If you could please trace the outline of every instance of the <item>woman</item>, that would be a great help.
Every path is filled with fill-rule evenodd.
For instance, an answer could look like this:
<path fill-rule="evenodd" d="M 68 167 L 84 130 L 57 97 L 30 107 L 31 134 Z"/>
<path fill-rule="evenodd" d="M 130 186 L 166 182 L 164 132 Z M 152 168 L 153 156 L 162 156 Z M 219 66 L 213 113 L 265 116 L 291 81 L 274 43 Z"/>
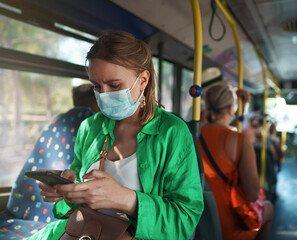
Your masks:
<path fill-rule="evenodd" d="M 77 137 L 75 147 L 75 158 L 70 170 L 59 173 L 64 177 L 72 180 L 76 180 L 77 184 L 57 185 L 53 188 L 40 183 L 41 193 L 46 201 L 55 202 L 54 213 L 57 218 L 65 218 L 65 214 L 71 209 L 80 204 L 112 214 L 116 211 L 126 214 L 131 224 L 131 233 L 137 239 L 189 239 L 195 229 L 203 210 L 203 198 L 194 144 L 190 133 L 185 123 L 173 115 L 162 110 L 156 105 L 155 94 L 155 81 L 153 65 L 150 50 L 145 43 L 134 38 L 131 34 L 123 32 L 112 32 L 101 35 L 87 54 L 89 78 L 93 85 L 98 104 L 101 112 L 89 118 L 81 124 Z M 60 220 L 50 224 L 30 239 L 57 239 L 64 230 L 67 220 Z M 107 159 L 104 164 L 104 172 L 98 170 L 98 158 L 107 136 Z"/>
<path fill-rule="evenodd" d="M 268 122 L 267 127 L 268 131 L 267 132 L 267 142 L 270 147 L 270 148 L 274 155 L 274 157 L 276 164 L 276 169 L 278 173 L 280 170 L 281 164 L 281 160 L 284 156 L 284 154 L 282 150 L 281 141 L 279 137 L 277 136 L 276 125 L 272 122 Z"/>
<path fill-rule="evenodd" d="M 234 94 L 230 86 L 221 84 L 212 87 L 207 90 L 205 97 L 208 123 L 202 127 L 201 132 L 203 138 L 215 162 L 229 181 L 234 178 L 234 174 L 238 174 L 240 187 L 241 187 L 248 201 L 256 201 L 258 197 L 260 186 L 257 170 L 255 153 L 252 145 L 247 136 L 238 133 L 230 129 L 229 123 L 234 114 Z M 199 146 L 203 161 L 206 179 L 212 190 L 216 201 L 219 213 L 222 230 L 223 240 L 243 239 L 266 239 L 268 235 L 271 226 L 273 215 L 273 205 L 267 201 L 265 205 L 262 225 L 260 231 L 248 231 L 241 226 L 235 213 L 230 204 L 230 194 L 228 185 L 222 179 L 214 168 L 205 152 L 200 139 Z"/>

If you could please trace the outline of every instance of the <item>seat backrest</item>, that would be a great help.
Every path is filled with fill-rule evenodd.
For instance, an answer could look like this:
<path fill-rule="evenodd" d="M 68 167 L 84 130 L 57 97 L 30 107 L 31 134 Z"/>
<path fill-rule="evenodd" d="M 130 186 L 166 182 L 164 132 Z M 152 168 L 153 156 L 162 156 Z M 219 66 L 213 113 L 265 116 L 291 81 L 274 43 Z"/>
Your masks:
<path fill-rule="evenodd" d="M 215 199 L 213 194 L 210 188 L 205 179 L 204 175 L 204 171 L 202 159 L 198 146 L 198 141 L 200 134 L 200 122 L 192 121 L 187 123 L 188 126 L 192 134 L 194 141 L 198 162 L 201 182 L 203 188 L 204 208 L 202 215 L 194 233 L 191 239 L 208 240 L 210 239 L 215 240 L 222 240 L 221 226 L 218 212 Z"/>
<path fill-rule="evenodd" d="M 200 122 L 196 121 L 189 121 L 191 122 L 186 122 L 189 129 L 192 135 L 195 147 L 197 157 L 198 161 L 199 170 L 201 181 L 202 187 L 204 191 L 204 184 L 205 180 L 204 173 L 204 169 L 202 160 L 201 155 L 199 151 L 198 144 L 198 140 L 200 135 L 200 131 L 201 125 L 200 127 Z"/>
<path fill-rule="evenodd" d="M 275 192 L 275 188 L 277 176 L 277 169 L 276 162 L 274 159 L 272 152 L 268 147 L 266 150 L 266 163 L 265 178 L 265 182 L 264 189 L 268 200 L 273 200 L 273 199 Z M 254 143 L 254 149 L 256 154 L 258 173 L 260 177 L 261 174 L 261 158 L 262 144 L 260 143 Z"/>
<path fill-rule="evenodd" d="M 203 192 L 204 204 L 204 210 L 197 227 L 196 228 L 195 238 L 193 239 L 206 240 L 210 239 L 217 240 L 221 240 L 222 238 L 221 225 L 215 198 L 206 180 Z"/>
<path fill-rule="evenodd" d="M 66 113 L 62 114 L 43 131 L 35 144 L 34 148 L 28 157 L 13 186 L 9 200 L 7 205 L 7 209 L 15 218 L 33 220 L 47 223 L 53 221 L 54 217 L 52 211 L 53 203 L 44 202 L 39 189 L 38 184 L 34 179 L 26 177 L 24 174 L 25 171 L 31 171 L 43 169 L 65 169 L 69 167 L 74 158 L 74 144 L 78 128 L 83 120 L 92 115 L 94 113 L 88 108 L 74 108 Z"/>

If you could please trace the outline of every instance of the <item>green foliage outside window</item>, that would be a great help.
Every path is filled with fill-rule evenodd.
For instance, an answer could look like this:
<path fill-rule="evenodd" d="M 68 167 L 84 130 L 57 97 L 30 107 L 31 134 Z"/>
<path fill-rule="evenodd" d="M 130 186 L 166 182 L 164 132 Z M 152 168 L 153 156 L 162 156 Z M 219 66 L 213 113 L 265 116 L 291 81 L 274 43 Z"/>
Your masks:
<path fill-rule="evenodd" d="M 55 116 L 68 110 L 73 107 L 71 94 L 72 86 L 72 79 L 29 72 L 24 72 L 0 68 L 0 153 L 0 186 L 11 186 L 42 130 Z M 68 55 L 67 52 L 76 52 L 71 49 L 67 49 L 65 42 L 71 42 L 79 46 L 80 41 L 73 39 L 27 24 L 2 16 L 0 16 L 0 47 L 29 53 L 56 59 L 60 59 L 78 63 L 78 57 L 83 65 L 85 55 L 80 53 L 75 55 L 74 53 Z M 85 47 L 90 43 L 82 44 L 85 53 L 87 51 Z M 78 46 L 75 50 L 79 52 L 81 50 Z M 65 55 L 61 56 L 62 51 Z"/>

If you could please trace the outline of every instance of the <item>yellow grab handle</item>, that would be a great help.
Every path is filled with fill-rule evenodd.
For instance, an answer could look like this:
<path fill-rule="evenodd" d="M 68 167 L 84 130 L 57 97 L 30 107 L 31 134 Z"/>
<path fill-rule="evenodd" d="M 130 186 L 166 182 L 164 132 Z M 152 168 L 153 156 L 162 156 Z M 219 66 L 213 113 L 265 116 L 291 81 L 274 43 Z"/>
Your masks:
<path fill-rule="evenodd" d="M 276 77 L 272 71 L 269 67 L 269 65 L 267 68 L 269 72 L 271 77 L 271 81 L 274 87 L 273 88 L 276 94 L 277 96 L 277 94 L 283 97 L 283 95 L 280 88 L 280 85 Z"/>
<path fill-rule="evenodd" d="M 235 21 L 234 20 L 226 6 L 227 6 L 226 2 L 224 1 L 223 0 L 223 4 L 219 1 L 221 0 L 216 0 L 216 3 L 219 8 L 223 14 L 226 18 L 232 30 L 236 46 L 237 51 L 238 71 L 238 89 L 242 89 L 243 87 L 243 64 L 242 55 L 239 37 L 238 34 Z M 238 119 L 237 124 L 237 128 L 238 132 L 242 132 L 242 123 L 240 120 L 240 118 L 243 114 L 242 102 L 240 98 L 238 98 L 238 106 L 237 117 Z"/>
<path fill-rule="evenodd" d="M 286 142 L 287 134 L 286 130 L 285 132 L 284 130 L 281 134 L 281 148 L 283 155 L 281 159 L 281 163 L 283 163 L 285 160 Z"/>
<path fill-rule="evenodd" d="M 194 32 L 195 44 L 194 65 L 194 75 L 193 86 L 197 85 L 197 86 L 201 87 L 202 69 L 203 44 L 202 33 L 202 29 L 201 16 L 199 2 L 198 0 L 191 0 L 192 10 L 193 14 Z M 199 97 L 193 97 L 192 119 L 192 120 L 196 121 L 200 121 L 200 116 L 201 106 L 200 108 L 201 100 L 201 96 L 197 96 Z"/>
<path fill-rule="evenodd" d="M 262 139 L 261 159 L 261 167 L 260 182 L 262 187 L 264 187 L 265 182 L 266 170 L 266 159 L 267 139 L 266 141 L 267 134 L 266 127 L 267 123 L 266 116 L 266 104 L 268 96 L 268 89 L 267 76 L 265 68 L 263 59 L 260 54 L 258 50 L 259 49 L 254 48 L 260 62 L 262 70 L 264 87 L 263 107 L 263 120 Z"/>

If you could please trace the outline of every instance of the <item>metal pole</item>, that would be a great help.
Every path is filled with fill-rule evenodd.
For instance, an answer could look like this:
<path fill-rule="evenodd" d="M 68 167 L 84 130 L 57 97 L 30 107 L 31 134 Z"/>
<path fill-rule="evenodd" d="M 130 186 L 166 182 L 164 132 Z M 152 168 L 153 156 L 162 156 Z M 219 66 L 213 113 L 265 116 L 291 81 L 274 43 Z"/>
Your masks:
<path fill-rule="evenodd" d="M 281 134 L 281 148 L 283 155 L 281 159 L 281 163 L 283 163 L 285 160 L 285 154 L 284 154 L 286 150 L 286 144 L 287 132 L 285 131 L 284 130 Z"/>
<path fill-rule="evenodd" d="M 175 64 L 174 68 L 175 78 L 174 84 L 173 99 L 176 101 L 173 101 L 173 108 L 175 113 L 179 115 L 180 115 L 181 107 L 181 88 L 182 70 L 182 66 L 179 64 Z"/>
<path fill-rule="evenodd" d="M 259 49 L 254 48 L 255 51 L 259 59 L 261 66 L 262 70 L 264 87 L 263 106 L 263 121 L 262 136 L 262 140 L 261 159 L 261 167 L 260 182 L 262 187 L 264 187 L 265 182 L 266 170 L 266 159 L 267 139 L 267 132 L 266 127 L 267 123 L 266 116 L 266 103 L 268 96 L 268 90 L 267 77 L 263 59 L 262 58 L 258 50 Z"/>
<path fill-rule="evenodd" d="M 242 89 L 243 87 L 243 63 L 241 49 L 240 42 L 237 30 L 235 21 L 229 12 L 228 8 L 227 10 L 227 5 L 225 0 L 223 1 L 223 5 L 219 0 L 215 0 L 217 5 L 223 14 L 226 18 L 232 30 L 236 46 L 237 51 L 238 71 L 238 89 Z M 242 132 L 242 122 L 243 118 L 242 117 L 243 113 L 242 102 L 240 98 L 238 98 L 238 106 L 237 117 L 238 119 L 237 124 L 237 128 L 238 132 Z"/>
<path fill-rule="evenodd" d="M 190 92 L 193 97 L 192 119 L 194 121 L 200 121 L 201 101 L 201 90 L 202 70 L 202 64 L 203 48 L 202 29 L 201 16 L 199 2 L 198 0 L 191 0 L 191 1 L 193 16 L 194 29 L 195 43 L 194 67 L 194 76 L 193 85 L 191 88 Z M 196 92 L 200 91 L 199 93 Z"/>

